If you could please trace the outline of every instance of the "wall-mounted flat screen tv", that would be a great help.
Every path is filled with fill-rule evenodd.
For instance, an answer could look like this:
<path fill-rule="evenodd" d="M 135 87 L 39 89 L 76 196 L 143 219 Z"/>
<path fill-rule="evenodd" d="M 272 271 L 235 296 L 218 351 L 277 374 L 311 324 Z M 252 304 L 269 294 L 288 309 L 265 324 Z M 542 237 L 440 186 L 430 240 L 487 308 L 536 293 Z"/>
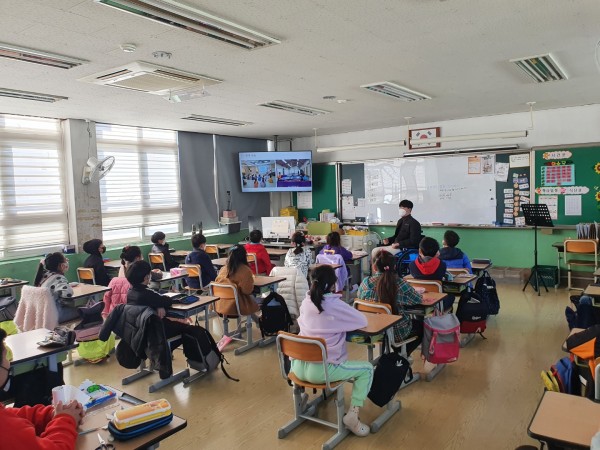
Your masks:
<path fill-rule="evenodd" d="M 294 151 L 292 152 L 239 152 L 240 172 L 242 192 L 291 192 L 312 191 L 313 182 L 312 175 L 312 151 Z"/>

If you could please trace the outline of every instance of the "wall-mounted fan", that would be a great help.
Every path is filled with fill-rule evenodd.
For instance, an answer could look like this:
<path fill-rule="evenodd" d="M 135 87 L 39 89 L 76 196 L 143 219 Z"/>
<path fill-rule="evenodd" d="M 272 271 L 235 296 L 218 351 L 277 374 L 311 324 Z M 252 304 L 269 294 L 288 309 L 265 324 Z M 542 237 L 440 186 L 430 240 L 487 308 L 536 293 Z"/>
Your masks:
<path fill-rule="evenodd" d="M 82 180 L 82 184 L 87 185 L 91 183 L 97 183 L 101 179 L 108 174 L 108 173 L 112 168 L 115 162 L 115 158 L 113 156 L 109 156 L 100 161 L 94 157 L 90 157 L 87 161 L 86 165 L 83 170 Z"/>

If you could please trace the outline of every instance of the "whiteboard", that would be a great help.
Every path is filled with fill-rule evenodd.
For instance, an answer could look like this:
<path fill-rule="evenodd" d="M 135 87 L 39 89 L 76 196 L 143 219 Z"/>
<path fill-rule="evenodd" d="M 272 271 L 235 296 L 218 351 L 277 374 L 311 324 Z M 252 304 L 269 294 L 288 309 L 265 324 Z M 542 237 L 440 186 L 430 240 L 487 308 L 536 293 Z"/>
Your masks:
<path fill-rule="evenodd" d="M 468 156 L 453 156 L 454 157 L 406 158 L 365 162 L 364 173 L 366 207 L 369 223 L 383 223 L 396 222 L 399 218 L 398 204 L 403 198 L 414 202 L 413 214 L 416 219 L 423 224 L 439 222 L 449 224 L 492 225 L 496 219 L 496 186 L 494 174 L 468 174 Z"/>

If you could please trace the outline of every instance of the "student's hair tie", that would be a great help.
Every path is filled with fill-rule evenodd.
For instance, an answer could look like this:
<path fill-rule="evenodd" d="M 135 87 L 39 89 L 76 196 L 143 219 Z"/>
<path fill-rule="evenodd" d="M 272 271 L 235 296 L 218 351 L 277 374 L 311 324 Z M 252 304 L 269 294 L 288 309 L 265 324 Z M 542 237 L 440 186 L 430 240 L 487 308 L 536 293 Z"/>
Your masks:
<path fill-rule="evenodd" d="M 325 282 L 324 289 L 326 291 L 327 291 L 329 287 L 330 286 L 326 283 Z"/>
<path fill-rule="evenodd" d="M 389 266 L 384 266 L 384 271 L 389 271 L 390 267 L 389 269 Z"/>

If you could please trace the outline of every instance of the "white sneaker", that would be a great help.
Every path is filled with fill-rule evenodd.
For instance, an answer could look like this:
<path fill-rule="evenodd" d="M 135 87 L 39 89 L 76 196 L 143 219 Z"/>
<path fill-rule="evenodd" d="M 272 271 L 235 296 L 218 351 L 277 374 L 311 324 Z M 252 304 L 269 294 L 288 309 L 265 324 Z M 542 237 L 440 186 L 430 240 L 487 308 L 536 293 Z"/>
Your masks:
<path fill-rule="evenodd" d="M 351 432 L 357 436 L 362 437 L 368 436 L 370 433 L 370 427 L 367 425 L 361 422 L 359 418 L 352 420 L 346 420 L 351 417 L 346 414 L 343 418 L 343 423 Z"/>

